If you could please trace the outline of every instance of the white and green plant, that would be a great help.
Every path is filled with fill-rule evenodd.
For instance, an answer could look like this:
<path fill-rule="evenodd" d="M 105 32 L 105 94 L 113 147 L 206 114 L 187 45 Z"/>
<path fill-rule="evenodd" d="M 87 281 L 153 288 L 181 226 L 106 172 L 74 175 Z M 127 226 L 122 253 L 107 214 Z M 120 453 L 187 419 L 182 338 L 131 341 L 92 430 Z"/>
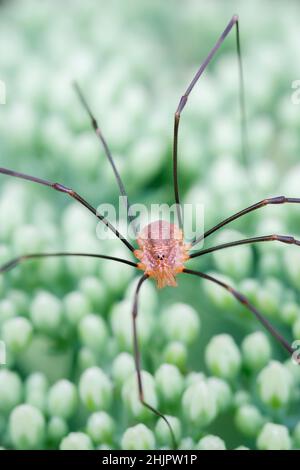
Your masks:
<path fill-rule="evenodd" d="M 113 176 L 70 85 L 73 79 L 78 80 L 88 96 L 114 154 L 132 200 L 140 202 L 172 202 L 171 167 L 172 118 L 186 82 L 233 13 L 240 13 L 249 129 L 250 166 L 246 171 L 241 162 L 238 117 L 236 59 L 233 41 L 228 41 L 191 97 L 189 110 L 185 111 L 180 144 L 180 177 L 184 202 L 204 202 L 206 227 L 234 212 L 269 195 L 283 194 L 300 197 L 300 105 L 292 104 L 291 80 L 300 78 L 298 38 L 299 25 L 296 1 L 278 2 L 274 10 L 271 0 L 244 2 L 176 2 L 176 7 L 166 2 L 147 1 L 117 2 L 89 0 L 71 3 L 33 0 L 17 0 L 0 4 L 0 44 L 0 79 L 6 82 L 6 104 L 0 104 L 0 157 L 1 165 L 71 185 L 97 204 L 104 202 L 117 203 L 117 189 Z M 171 448 L 170 435 L 164 420 L 155 417 L 139 403 L 133 354 L 130 312 L 136 280 L 129 266 L 111 266 L 105 260 L 56 258 L 26 262 L 0 278 L 0 340 L 6 344 L 6 364 L 0 365 L 0 446 L 9 449 L 135 449 Z M 141 295 L 138 329 L 141 350 L 145 398 L 169 418 L 180 449 L 220 450 L 231 449 L 300 449 L 300 370 L 227 291 L 212 284 L 178 277 L 180 287 L 158 292 L 150 282 Z M 34 251 L 95 251 L 123 256 L 119 240 L 97 240 L 95 220 L 75 203 L 65 201 L 57 193 L 0 177 L 0 264 L 17 255 Z M 292 340 L 300 340 L 300 251 L 295 247 L 266 244 L 218 252 L 204 260 L 206 272 L 219 272 L 251 300 Z M 240 220 L 218 240 L 274 232 L 299 234 L 300 208 L 291 206 L 265 208 Z"/>

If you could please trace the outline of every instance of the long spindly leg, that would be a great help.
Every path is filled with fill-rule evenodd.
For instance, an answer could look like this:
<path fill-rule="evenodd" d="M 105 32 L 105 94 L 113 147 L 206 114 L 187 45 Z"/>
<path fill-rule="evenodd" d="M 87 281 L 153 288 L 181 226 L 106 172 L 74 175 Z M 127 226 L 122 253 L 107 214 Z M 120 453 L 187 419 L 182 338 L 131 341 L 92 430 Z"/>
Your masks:
<path fill-rule="evenodd" d="M 137 263 L 127 260 L 122 258 L 99 254 L 90 253 L 72 252 L 56 252 L 52 253 L 39 253 L 25 254 L 12 259 L 1 266 L 0 267 L 0 273 L 4 273 L 10 270 L 26 261 L 35 259 L 51 257 L 87 257 L 105 259 L 115 261 L 132 266 L 133 267 L 137 268 Z"/>
<path fill-rule="evenodd" d="M 282 196 L 277 196 L 275 197 L 267 198 L 260 201 L 240 211 L 225 219 L 213 227 L 197 238 L 192 242 L 192 247 L 198 243 L 223 227 L 235 220 L 251 212 L 259 209 L 264 207 L 268 205 L 278 205 L 287 203 L 292 204 L 300 204 L 300 198 L 293 198 Z"/>
<path fill-rule="evenodd" d="M 143 390 L 142 380 L 141 373 L 141 369 L 140 352 L 138 342 L 137 327 L 136 323 L 138 312 L 138 299 L 140 290 L 144 281 L 148 278 L 148 274 L 144 274 L 139 280 L 138 284 L 135 291 L 134 298 L 132 313 L 133 337 L 134 355 L 135 363 L 137 378 L 138 390 L 139 398 L 143 406 L 144 406 L 157 416 L 163 419 L 168 427 L 170 432 L 173 448 L 176 449 L 177 445 L 174 433 L 172 428 L 168 420 L 164 415 L 149 404 L 145 400 Z"/>
<path fill-rule="evenodd" d="M 20 178 L 26 180 L 46 186 L 51 188 L 57 191 L 68 195 L 77 201 L 84 206 L 91 212 L 109 228 L 133 253 L 134 248 L 129 242 L 109 221 L 84 199 L 76 192 L 72 189 L 65 186 L 59 183 L 52 182 L 32 176 L 1 167 L 0 168 L 0 173 L 10 176 Z"/>
<path fill-rule="evenodd" d="M 129 221 L 133 222 L 134 218 L 130 213 L 130 205 L 126 191 L 123 182 L 115 164 L 112 154 L 106 140 L 103 135 L 103 134 L 93 113 L 84 96 L 82 91 L 77 82 L 74 82 L 73 86 L 77 94 L 80 101 L 87 113 L 91 121 L 92 126 L 102 145 L 104 149 L 105 154 L 113 170 L 119 189 L 120 193 L 124 199 L 126 207 L 127 216 Z"/>
<path fill-rule="evenodd" d="M 258 310 L 255 306 L 253 306 L 245 296 L 226 283 L 215 278 L 210 275 L 197 271 L 186 269 L 183 270 L 184 273 L 191 274 L 210 281 L 222 287 L 232 294 L 234 297 L 250 311 L 254 314 L 254 315 L 260 322 L 271 334 L 284 348 L 291 355 L 295 352 L 291 346 L 283 337 L 271 324 Z"/>
<path fill-rule="evenodd" d="M 300 241 L 291 236 L 274 234 L 270 235 L 249 238 L 235 241 L 222 244 L 205 249 L 191 253 L 189 256 L 191 258 L 195 258 L 200 256 L 227 248 L 241 245 L 258 243 L 263 242 L 268 242 L 277 241 L 281 243 L 292 244 L 300 246 Z"/>
<path fill-rule="evenodd" d="M 231 19 L 215 45 L 211 50 L 205 60 L 200 66 L 188 87 L 179 102 L 174 118 L 173 152 L 173 177 L 175 201 L 177 206 L 177 214 L 180 226 L 182 226 L 182 215 L 180 207 L 180 198 L 178 184 L 178 134 L 181 114 L 187 102 L 189 96 L 193 88 L 220 47 L 234 26 L 236 27 L 236 39 L 238 59 L 240 90 L 239 100 L 241 109 L 241 117 L 242 147 L 243 159 L 246 160 L 246 148 L 247 148 L 245 104 L 244 93 L 244 83 L 242 63 L 240 42 L 239 29 L 239 20 L 237 15 L 234 15 Z"/>

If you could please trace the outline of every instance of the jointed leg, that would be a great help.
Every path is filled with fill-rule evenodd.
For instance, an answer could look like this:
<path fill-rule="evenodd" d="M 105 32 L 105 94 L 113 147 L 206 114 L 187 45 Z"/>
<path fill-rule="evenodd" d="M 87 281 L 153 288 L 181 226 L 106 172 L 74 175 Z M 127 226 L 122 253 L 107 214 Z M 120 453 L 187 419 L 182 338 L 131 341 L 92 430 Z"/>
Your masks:
<path fill-rule="evenodd" d="M 25 174 L 17 172 L 4 168 L 0 168 L 0 173 L 10 176 L 20 178 L 26 180 L 46 186 L 47 186 L 57 191 L 64 193 L 68 195 L 77 201 L 84 206 L 91 212 L 109 228 L 133 253 L 134 247 L 129 243 L 111 223 L 92 206 L 84 199 L 77 193 L 72 189 L 65 186 L 61 184 L 52 182 L 42 179 Z"/>
<path fill-rule="evenodd" d="M 133 218 L 130 214 L 130 206 L 127 194 L 123 183 L 120 175 L 117 169 L 110 150 L 108 145 L 102 133 L 97 121 L 90 108 L 78 84 L 75 81 L 73 85 L 81 103 L 88 114 L 90 118 L 92 126 L 94 129 L 97 136 L 98 136 L 103 147 L 107 158 L 109 161 L 115 175 L 120 192 L 126 202 L 126 209 L 128 218 L 131 223 L 133 220 Z"/>
<path fill-rule="evenodd" d="M 136 322 L 138 311 L 138 298 L 140 289 L 145 280 L 149 277 L 145 273 L 140 279 L 136 288 L 132 312 L 133 332 L 134 354 L 135 363 L 137 379 L 139 398 L 142 404 L 157 416 L 163 419 L 168 427 L 170 432 L 171 437 L 174 450 L 177 446 L 176 441 L 173 430 L 168 420 L 164 415 L 147 403 L 146 403 L 144 398 L 142 380 L 141 376 L 140 353 L 138 344 L 137 327 Z"/>
<path fill-rule="evenodd" d="M 242 120 L 242 128 L 243 154 L 246 150 L 246 124 L 245 111 L 244 88 L 244 84 L 242 66 L 239 30 L 238 24 L 239 24 L 238 16 L 234 15 L 226 27 L 219 39 L 197 71 L 194 77 L 179 102 L 174 118 L 173 154 L 173 173 L 174 189 L 175 201 L 177 205 L 177 213 L 180 227 L 182 224 L 182 215 L 180 207 L 180 200 L 178 184 L 178 165 L 177 161 L 178 147 L 178 133 L 181 114 L 187 102 L 189 96 L 193 88 L 216 53 L 234 26 L 236 26 L 236 35 L 238 59 L 240 86 L 240 101 Z"/>
<path fill-rule="evenodd" d="M 183 273 L 191 274 L 208 280 L 224 288 L 229 292 L 242 304 L 250 311 L 255 315 L 255 316 L 272 335 L 286 350 L 290 354 L 292 355 L 294 351 L 290 345 L 281 335 L 271 324 L 248 300 L 245 296 L 224 282 L 202 272 L 186 269 L 184 269 Z"/>
<path fill-rule="evenodd" d="M 137 263 L 121 258 L 106 255 L 86 253 L 70 252 L 57 252 L 55 253 L 35 253 L 22 255 L 11 260 L 1 266 L 0 267 L 0 273 L 6 272 L 12 269 L 25 261 L 30 260 L 41 258 L 52 257 L 85 257 L 98 258 L 116 261 L 122 263 L 129 265 L 133 267 L 137 268 Z"/>
<path fill-rule="evenodd" d="M 221 228 L 233 221 L 251 212 L 266 206 L 269 205 L 278 205 L 287 203 L 298 204 L 300 203 L 300 198 L 293 198 L 282 196 L 276 196 L 278 197 L 267 198 L 260 201 L 236 213 L 217 224 L 207 231 L 202 235 L 197 238 L 192 242 L 192 246 L 196 245 L 196 244 Z"/>
<path fill-rule="evenodd" d="M 273 235 L 262 236 L 239 240 L 227 243 L 222 244 L 198 251 L 190 254 L 190 258 L 194 258 L 197 257 L 220 250 L 231 247 L 248 244 L 263 242 L 277 241 L 283 243 L 288 244 L 292 244 L 300 246 L 300 241 L 291 236 L 272 234 Z"/>

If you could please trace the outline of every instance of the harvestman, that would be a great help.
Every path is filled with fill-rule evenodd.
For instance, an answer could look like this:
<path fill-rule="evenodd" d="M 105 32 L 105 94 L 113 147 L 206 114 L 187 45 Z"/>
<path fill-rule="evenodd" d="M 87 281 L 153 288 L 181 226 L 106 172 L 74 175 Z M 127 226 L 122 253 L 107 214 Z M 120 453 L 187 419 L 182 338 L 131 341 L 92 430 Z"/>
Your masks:
<path fill-rule="evenodd" d="M 139 398 L 142 404 L 164 420 L 170 431 L 174 448 L 176 443 L 172 428 L 167 418 L 160 412 L 145 402 L 141 377 L 140 356 L 137 333 L 136 322 L 138 311 L 138 299 L 141 287 L 146 279 L 152 278 L 156 281 L 158 289 L 167 286 L 176 286 L 176 276 L 180 273 L 189 274 L 203 278 L 222 287 L 235 297 L 237 301 L 244 305 L 282 345 L 291 356 L 294 351 L 290 345 L 260 312 L 256 307 L 251 304 L 245 296 L 226 283 L 203 272 L 192 270 L 185 267 L 187 261 L 219 250 L 240 245 L 276 241 L 287 244 L 294 244 L 300 246 L 300 241 L 293 237 L 275 234 L 249 238 L 226 243 L 197 251 L 190 251 L 195 245 L 231 222 L 251 212 L 272 204 L 300 203 L 300 198 L 290 198 L 283 196 L 267 198 L 256 203 L 232 215 L 219 223 L 189 243 L 185 243 L 182 228 L 182 218 L 179 193 L 177 165 L 178 133 L 181 115 L 190 94 L 195 85 L 229 33 L 235 28 L 240 84 L 240 94 L 239 98 L 241 110 L 242 136 L 242 153 L 245 158 L 246 150 L 246 136 L 243 73 L 242 67 L 238 16 L 234 15 L 220 37 L 198 70 L 179 102 L 174 118 L 173 155 L 173 176 L 174 192 L 178 218 L 178 226 L 162 220 L 151 223 L 142 230 L 136 239 L 140 249 L 135 249 L 133 245 L 99 212 L 74 190 L 59 183 L 52 182 L 4 168 L 0 168 L 0 173 L 26 180 L 46 186 L 70 196 L 84 206 L 109 228 L 125 245 L 139 261 L 137 262 L 102 254 L 64 252 L 27 254 L 13 259 L 0 267 L 0 272 L 5 272 L 27 260 L 45 257 L 76 256 L 100 258 L 120 262 L 144 271 L 139 280 L 135 291 L 132 311 L 133 343 Z M 113 160 L 110 150 L 94 116 L 91 111 L 78 85 L 75 82 L 74 86 L 81 102 L 90 117 L 92 125 L 102 145 L 114 172 L 121 195 L 126 199 L 128 220 L 132 222 L 133 218 L 130 213 L 130 206 L 123 183 Z"/>

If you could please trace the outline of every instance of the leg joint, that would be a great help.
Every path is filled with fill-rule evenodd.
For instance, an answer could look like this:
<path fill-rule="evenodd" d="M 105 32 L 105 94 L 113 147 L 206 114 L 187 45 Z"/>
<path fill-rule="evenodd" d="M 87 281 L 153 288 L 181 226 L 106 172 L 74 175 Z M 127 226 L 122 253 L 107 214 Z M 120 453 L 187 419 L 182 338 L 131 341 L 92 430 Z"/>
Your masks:
<path fill-rule="evenodd" d="M 284 196 L 280 196 L 271 198 L 265 200 L 266 202 L 266 204 L 282 204 L 286 202 L 286 197 Z"/>
<path fill-rule="evenodd" d="M 52 185 L 53 189 L 57 190 L 58 191 L 72 195 L 74 195 L 74 191 L 71 189 L 59 183 L 53 183 Z"/>
<path fill-rule="evenodd" d="M 176 120 L 180 121 L 179 120 L 181 111 L 182 111 L 186 104 L 188 99 L 188 95 L 186 94 L 184 94 L 180 99 L 178 107 L 176 112 L 175 115 Z"/>
<path fill-rule="evenodd" d="M 290 236 L 278 235 L 274 234 L 273 236 L 272 234 L 272 240 L 276 240 L 281 242 L 283 243 L 290 244 L 294 244 L 296 240 L 295 241 L 294 237 Z"/>

